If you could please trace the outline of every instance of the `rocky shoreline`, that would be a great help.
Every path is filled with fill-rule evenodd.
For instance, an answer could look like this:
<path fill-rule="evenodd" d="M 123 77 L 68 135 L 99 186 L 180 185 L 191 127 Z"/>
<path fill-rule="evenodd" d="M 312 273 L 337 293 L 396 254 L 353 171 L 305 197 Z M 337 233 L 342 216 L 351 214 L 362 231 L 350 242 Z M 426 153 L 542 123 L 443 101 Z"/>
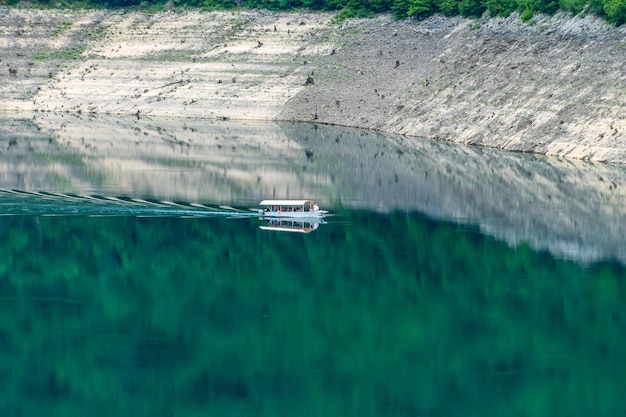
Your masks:
<path fill-rule="evenodd" d="M 276 13 L 264 11 L 211 12 L 173 10 L 151 14 L 134 11 L 67 11 L 3 8 L 0 14 L 0 94 L 0 111 L 32 115 L 42 112 L 56 112 L 223 119 L 303 121 L 349 126 L 509 150 L 626 164 L 626 27 L 614 28 L 593 17 L 539 16 L 524 24 L 517 18 L 471 20 L 436 16 L 424 21 L 395 21 L 388 15 L 333 24 L 333 13 Z"/>

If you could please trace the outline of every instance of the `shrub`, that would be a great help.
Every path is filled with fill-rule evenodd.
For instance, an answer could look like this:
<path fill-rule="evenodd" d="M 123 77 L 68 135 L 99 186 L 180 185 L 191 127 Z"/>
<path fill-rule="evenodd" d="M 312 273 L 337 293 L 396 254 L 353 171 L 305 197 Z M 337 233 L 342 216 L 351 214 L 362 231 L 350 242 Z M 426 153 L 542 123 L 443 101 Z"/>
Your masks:
<path fill-rule="evenodd" d="M 533 12 L 531 8 L 527 7 L 523 12 L 520 17 L 522 21 L 527 22 L 531 20 L 533 15 Z"/>

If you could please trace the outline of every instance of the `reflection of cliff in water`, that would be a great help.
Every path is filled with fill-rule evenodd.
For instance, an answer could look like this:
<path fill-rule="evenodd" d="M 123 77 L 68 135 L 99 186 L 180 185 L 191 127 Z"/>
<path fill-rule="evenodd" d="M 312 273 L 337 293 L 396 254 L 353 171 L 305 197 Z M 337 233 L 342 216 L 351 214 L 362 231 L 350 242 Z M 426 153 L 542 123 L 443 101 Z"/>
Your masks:
<path fill-rule="evenodd" d="M 291 175 L 302 151 L 298 144 L 290 140 L 274 124 L 220 122 L 210 121 L 95 118 L 42 114 L 33 121 L 24 122 L 18 134 L 14 122 L 9 133 L 0 131 L 0 135 L 12 138 L 0 158 L 0 186 L 27 190 L 42 190 L 83 194 L 123 195 L 187 201 L 207 201 L 227 204 L 237 201 L 258 201 L 258 197 L 279 196 L 286 197 L 319 192 L 310 188 L 316 181 L 309 176 Z"/>
<path fill-rule="evenodd" d="M 216 204 L 249 205 L 269 197 L 288 198 L 312 197 L 331 209 L 354 208 L 384 211 L 418 211 L 437 218 L 478 226 L 485 232 L 514 244 L 527 243 L 535 249 L 548 250 L 558 256 L 587 260 L 616 256 L 626 263 L 626 250 L 623 246 L 626 229 L 626 171 L 624 167 L 500 152 L 494 150 L 412 139 L 384 136 L 369 132 L 324 126 L 284 124 L 238 123 L 225 121 L 82 118 L 47 115 L 37 115 L 35 121 L 3 123 L 1 128 L 0 187 L 8 188 L 147 197 Z"/>
<path fill-rule="evenodd" d="M 478 225 L 483 232 L 505 240 L 512 245 L 526 243 L 538 250 L 547 250 L 557 256 L 589 261 L 614 256 L 626 263 L 626 167 L 507 152 L 478 147 L 471 147 L 418 139 L 378 136 L 372 133 L 353 131 L 337 131 L 331 128 L 309 126 L 286 130 L 289 137 L 294 138 L 308 130 L 308 142 L 319 155 L 317 169 L 330 174 L 340 185 L 334 198 L 348 206 L 363 207 L 385 211 L 397 210 L 418 211 L 439 219 Z"/>

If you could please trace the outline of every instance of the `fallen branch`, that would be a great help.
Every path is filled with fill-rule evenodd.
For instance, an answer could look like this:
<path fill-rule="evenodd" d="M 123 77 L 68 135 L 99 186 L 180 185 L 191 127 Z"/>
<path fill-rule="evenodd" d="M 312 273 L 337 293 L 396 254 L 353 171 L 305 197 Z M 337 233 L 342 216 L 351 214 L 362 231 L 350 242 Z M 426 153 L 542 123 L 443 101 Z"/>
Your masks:
<path fill-rule="evenodd" d="M 156 88 L 163 88 L 178 84 L 184 84 L 185 81 L 184 80 L 180 80 L 178 81 L 169 83 L 162 86 Z"/>

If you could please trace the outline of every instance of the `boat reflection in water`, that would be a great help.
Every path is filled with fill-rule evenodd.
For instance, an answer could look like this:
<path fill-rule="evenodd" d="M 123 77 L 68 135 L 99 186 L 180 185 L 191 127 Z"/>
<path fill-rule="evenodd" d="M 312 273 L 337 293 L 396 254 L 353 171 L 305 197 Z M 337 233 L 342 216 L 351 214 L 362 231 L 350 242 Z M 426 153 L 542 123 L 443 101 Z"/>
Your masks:
<path fill-rule="evenodd" d="M 325 223 L 324 221 L 318 218 L 302 219 L 271 218 L 271 219 L 264 218 L 259 219 L 265 221 L 264 225 L 258 226 L 263 230 L 267 230 L 287 232 L 305 233 L 309 233 L 314 231 L 318 228 L 320 224 Z"/>

